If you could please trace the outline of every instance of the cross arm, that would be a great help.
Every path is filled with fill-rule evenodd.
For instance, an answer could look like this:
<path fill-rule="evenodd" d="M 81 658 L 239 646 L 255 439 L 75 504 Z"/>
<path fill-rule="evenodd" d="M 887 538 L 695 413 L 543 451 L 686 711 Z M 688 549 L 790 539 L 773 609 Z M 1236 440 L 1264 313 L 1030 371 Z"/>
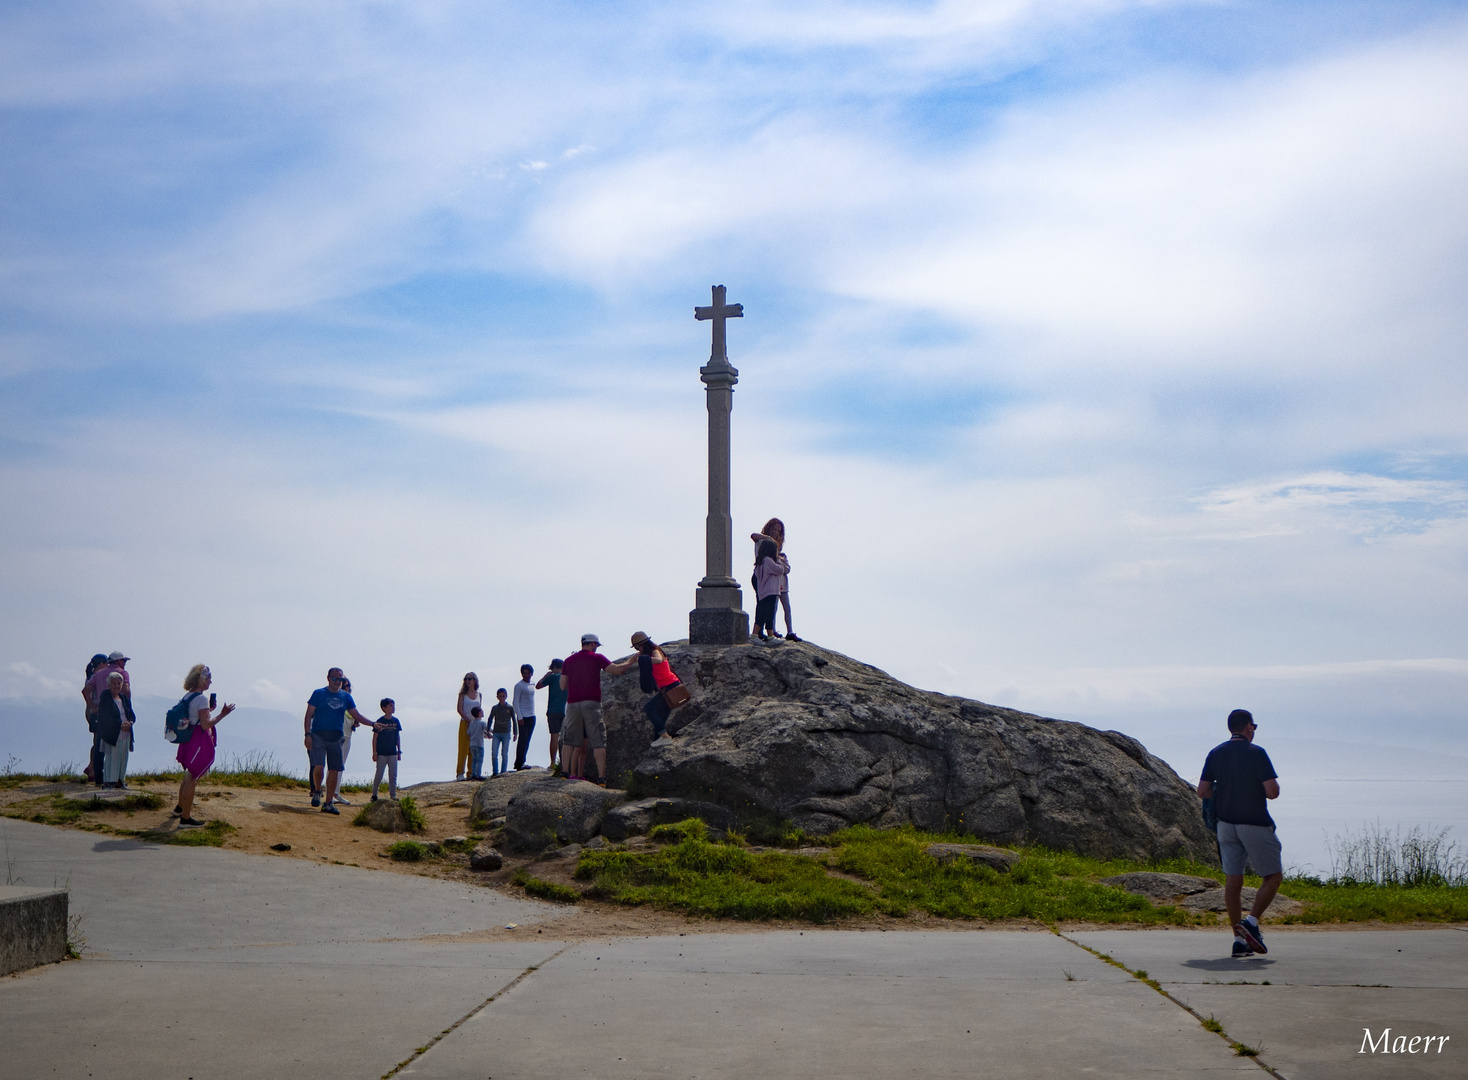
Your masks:
<path fill-rule="evenodd" d="M 731 304 L 718 309 L 711 306 L 707 307 L 695 307 L 695 318 L 700 321 L 704 321 L 721 317 L 736 318 L 743 316 L 742 304 Z"/>

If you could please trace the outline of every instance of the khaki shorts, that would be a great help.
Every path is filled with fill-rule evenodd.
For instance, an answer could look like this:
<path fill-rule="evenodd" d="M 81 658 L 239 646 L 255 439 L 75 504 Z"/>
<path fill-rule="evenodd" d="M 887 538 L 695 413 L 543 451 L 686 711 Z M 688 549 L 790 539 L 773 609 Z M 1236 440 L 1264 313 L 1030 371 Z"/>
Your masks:
<path fill-rule="evenodd" d="M 1273 826 L 1265 826 L 1219 822 L 1217 834 L 1223 868 L 1226 875 L 1234 876 L 1246 874 L 1246 866 L 1251 865 L 1255 873 L 1264 876 L 1282 872 L 1282 847 Z"/>
<path fill-rule="evenodd" d="M 562 739 L 566 744 L 575 747 L 585 744 L 594 750 L 606 748 L 606 728 L 601 711 L 601 703 L 596 701 L 580 701 L 568 704 Z"/>

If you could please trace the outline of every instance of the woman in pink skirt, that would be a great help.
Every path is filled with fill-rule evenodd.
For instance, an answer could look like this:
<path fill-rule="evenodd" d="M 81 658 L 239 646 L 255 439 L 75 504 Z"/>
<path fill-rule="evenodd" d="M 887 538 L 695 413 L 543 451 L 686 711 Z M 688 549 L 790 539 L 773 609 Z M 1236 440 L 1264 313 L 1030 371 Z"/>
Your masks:
<path fill-rule="evenodd" d="M 199 826 L 204 824 L 191 816 L 197 782 L 213 764 L 217 742 L 215 725 L 236 708 L 234 704 L 225 704 L 216 716 L 211 716 L 215 703 L 215 696 L 207 692 L 212 682 L 212 675 L 207 665 L 195 664 L 184 680 L 183 687 L 189 696 L 188 713 L 190 737 L 179 744 L 177 759 L 184 771 L 176 812 L 182 826 Z"/>

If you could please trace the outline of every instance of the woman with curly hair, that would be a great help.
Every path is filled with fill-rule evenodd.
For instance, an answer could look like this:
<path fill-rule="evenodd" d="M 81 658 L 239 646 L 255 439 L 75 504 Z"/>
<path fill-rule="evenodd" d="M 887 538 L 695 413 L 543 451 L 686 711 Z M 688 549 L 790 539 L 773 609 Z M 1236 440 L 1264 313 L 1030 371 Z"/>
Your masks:
<path fill-rule="evenodd" d="M 456 710 L 461 719 L 458 742 L 458 751 L 456 761 L 456 780 L 465 780 L 471 758 L 469 729 L 474 709 L 478 708 L 482 710 L 483 702 L 477 675 L 471 671 L 464 676 L 457 699 Z"/>
<path fill-rule="evenodd" d="M 758 546 L 762 540 L 774 541 L 777 553 L 777 560 L 783 568 L 784 575 L 778 596 L 778 602 L 783 610 L 786 631 L 785 639 L 797 642 L 802 641 L 793 631 L 788 585 L 790 566 L 788 558 L 784 553 L 785 527 L 781 519 L 772 517 L 765 523 L 760 532 L 751 534 L 751 540 L 756 544 L 757 552 L 756 567 L 759 567 Z M 772 615 L 769 630 L 773 637 L 781 636 L 774 630 Z M 756 577 L 755 586 L 758 593 L 758 581 Z"/>

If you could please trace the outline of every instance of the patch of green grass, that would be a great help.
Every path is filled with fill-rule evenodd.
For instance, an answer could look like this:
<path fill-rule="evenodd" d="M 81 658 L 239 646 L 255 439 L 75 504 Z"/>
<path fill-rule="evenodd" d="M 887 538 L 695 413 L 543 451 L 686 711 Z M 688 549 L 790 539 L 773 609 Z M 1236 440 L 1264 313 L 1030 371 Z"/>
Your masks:
<path fill-rule="evenodd" d="M 1211 1013 L 1207 1018 L 1200 1021 L 1203 1027 L 1210 1032 L 1222 1034 L 1224 1030 L 1222 1025 Z"/>
<path fill-rule="evenodd" d="M 512 878 L 512 883 L 521 887 L 530 895 L 549 901 L 567 903 L 579 903 L 583 898 L 582 894 L 571 887 L 533 877 L 523 870 L 519 870 Z"/>
<path fill-rule="evenodd" d="M 410 796 L 403 796 L 399 802 L 400 809 L 405 819 L 410 832 L 421 833 L 425 831 L 427 827 L 426 821 L 414 798 Z"/>
<path fill-rule="evenodd" d="M 1305 911 L 1280 920 L 1287 923 L 1312 924 L 1368 921 L 1401 922 L 1432 921 L 1457 922 L 1468 921 L 1468 886 L 1434 885 L 1385 885 L 1345 882 L 1323 882 L 1316 878 L 1300 877 L 1286 880 L 1280 889 L 1285 895 L 1310 904 Z"/>
<path fill-rule="evenodd" d="M 889 908 L 902 914 L 915 909 L 948 918 L 987 919 L 1030 919 L 1046 922 L 1067 921 L 1191 925 L 1198 917 L 1171 906 L 1156 907 L 1144 898 L 1093 881 L 1111 871 L 1111 865 L 1068 853 L 1035 848 L 1022 850 L 1020 859 L 1007 874 L 959 858 L 943 864 L 922 852 L 932 842 L 972 842 L 973 837 L 937 836 L 906 827 L 882 830 L 858 825 L 825 838 L 836 850 L 832 861 L 837 868 L 872 882 Z"/>
<path fill-rule="evenodd" d="M 390 857 L 395 861 L 412 862 L 422 861 L 431 854 L 429 848 L 421 842 L 413 840 L 402 840 L 389 845 L 386 850 Z"/>
<path fill-rule="evenodd" d="M 441 845 L 446 852 L 462 854 L 471 853 L 483 837 L 476 835 L 472 835 L 459 840 L 452 838 L 446 838 Z"/>
<path fill-rule="evenodd" d="M 238 831 L 235 827 L 224 821 L 216 819 L 207 822 L 204 826 L 197 828 L 180 829 L 168 834 L 164 842 L 171 845 L 190 846 L 222 846 L 227 836 Z M 144 838 L 150 838 L 145 833 Z"/>
<path fill-rule="evenodd" d="M 58 810 L 84 812 L 155 810 L 163 808 L 165 801 L 161 795 L 148 792 L 133 792 L 119 799 L 108 799 L 95 794 L 85 798 L 70 798 L 59 794 L 53 797 L 53 803 Z"/>
<path fill-rule="evenodd" d="M 576 877 L 591 882 L 587 895 L 628 905 L 650 905 L 704 916 L 758 920 L 775 918 L 822 922 L 834 918 L 868 914 L 882 906 L 873 889 L 829 874 L 814 860 L 779 852 L 753 853 L 733 844 L 709 843 L 705 824 L 696 818 L 674 825 L 660 827 L 673 842 L 655 852 L 590 851 L 580 854 Z"/>
<path fill-rule="evenodd" d="M 1237 1056 L 1250 1057 L 1257 1057 L 1261 1052 L 1262 1048 L 1255 1047 L 1232 1040 L 1231 1045 L 1234 1052 Z"/>

